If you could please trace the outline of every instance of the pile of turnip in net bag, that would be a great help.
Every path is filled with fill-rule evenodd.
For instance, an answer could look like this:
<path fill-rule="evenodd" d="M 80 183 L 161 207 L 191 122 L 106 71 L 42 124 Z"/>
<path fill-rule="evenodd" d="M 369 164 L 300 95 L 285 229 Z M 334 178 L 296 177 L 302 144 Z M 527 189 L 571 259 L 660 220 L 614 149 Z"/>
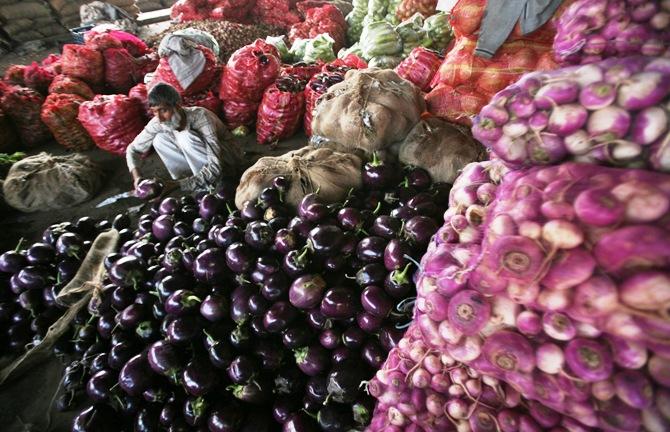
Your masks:
<path fill-rule="evenodd" d="M 260 159 L 243 174 L 236 192 L 236 204 L 239 209 L 249 200 L 255 200 L 260 192 L 265 188 L 271 186 L 274 178 L 278 176 L 285 176 L 291 184 L 283 197 L 284 202 L 297 207 L 303 197 L 307 194 L 318 191 L 320 199 L 326 202 L 335 202 L 343 199 L 352 188 L 359 188 L 361 184 L 361 174 L 362 160 L 353 154 L 337 152 L 326 148 L 320 149 L 304 148 L 276 157 L 264 157 Z"/>
<path fill-rule="evenodd" d="M 670 176 L 645 170 L 612 168 L 569 162 L 558 166 L 538 167 L 507 173 L 499 185 L 491 181 L 489 167 L 497 161 L 469 166 L 453 187 L 444 226 L 439 230 L 421 263 L 414 324 L 369 388 L 379 401 L 371 430 L 398 430 L 448 423 L 458 424 L 460 430 L 480 430 L 487 425 L 498 425 L 501 430 L 559 430 L 664 431 L 670 427 L 670 344 L 667 305 L 670 298 Z"/>
<path fill-rule="evenodd" d="M 420 89 L 398 76 L 393 70 L 351 70 L 345 74 L 345 80 L 329 88 L 327 93 L 322 96 L 314 111 L 311 142 L 316 146 L 328 146 L 333 145 L 337 148 L 350 150 L 361 149 L 369 153 L 387 148 L 397 142 L 401 142 L 420 120 L 420 116 L 425 110 L 425 103 Z"/>
<path fill-rule="evenodd" d="M 13 164 L 7 176 L 3 181 L 2 188 L 5 201 L 11 206 L 21 211 L 28 212 L 43 211 L 66 208 L 79 204 L 93 197 L 102 184 L 102 169 L 87 157 L 81 154 L 73 154 L 57 156 L 42 152 Z"/>

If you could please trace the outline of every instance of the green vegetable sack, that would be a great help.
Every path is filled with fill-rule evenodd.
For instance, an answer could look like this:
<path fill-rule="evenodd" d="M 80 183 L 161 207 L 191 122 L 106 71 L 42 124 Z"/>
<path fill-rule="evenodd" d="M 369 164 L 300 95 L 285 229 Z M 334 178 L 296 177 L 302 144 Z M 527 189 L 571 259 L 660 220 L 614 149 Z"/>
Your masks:
<path fill-rule="evenodd" d="M 292 62 L 299 62 L 303 61 L 309 39 L 305 39 L 297 38 L 293 43 L 289 51 L 289 55 Z"/>
<path fill-rule="evenodd" d="M 368 12 L 368 0 L 353 0 L 352 5 L 353 9 L 345 18 L 347 25 L 347 38 L 350 45 L 359 41 L 363 28 L 363 22 Z"/>
<path fill-rule="evenodd" d="M 419 46 L 430 46 L 431 42 L 426 32 L 423 28 L 424 20 L 420 13 L 417 13 L 396 27 L 396 31 L 401 37 L 403 44 L 403 57 L 407 57 L 413 49 Z"/>
<path fill-rule="evenodd" d="M 402 40 L 391 24 L 383 22 L 376 22 L 364 27 L 361 37 L 361 46 L 364 59 L 369 60 L 374 57 L 399 55 L 403 49 L 403 45 Z"/>
<path fill-rule="evenodd" d="M 369 0 L 367 14 L 363 22 L 363 25 L 366 26 L 379 21 L 384 21 L 386 17 L 389 8 L 390 0 Z"/>
<path fill-rule="evenodd" d="M 430 47 L 436 50 L 445 49 L 452 39 L 453 37 L 453 32 L 449 22 L 449 15 L 444 12 L 439 12 L 425 19 L 423 26 L 423 28 L 426 32 L 428 37 L 432 43 Z"/>
<path fill-rule="evenodd" d="M 338 53 L 338 58 L 344 59 L 346 57 L 350 54 L 354 54 L 362 58 L 363 58 L 362 50 L 359 42 L 357 42 L 348 48 L 342 48 Z"/>
<path fill-rule="evenodd" d="M 309 63 L 315 63 L 319 60 L 326 62 L 333 61 L 336 57 L 333 48 L 335 41 L 329 34 L 318 34 L 314 39 L 309 39 L 305 47 L 305 52 L 302 61 Z"/>
<path fill-rule="evenodd" d="M 379 57 L 374 57 L 368 62 L 368 67 L 373 67 L 381 69 L 393 69 L 404 59 L 400 56 L 377 56 Z"/>
<path fill-rule="evenodd" d="M 402 0 L 390 0 L 389 3 L 387 13 L 383 20 L 394 25 L 398 25 L 400 22 L 396 15 L 396 12 L 399 6 L 402 2 Z"/>
<path fill-rule="evenodd" d="M 289 49 L 286 43 L 284 36 L 268 36 L 265 41 L 269 44 L 273 45 L 278 51 L 283 62 L 291 62 L 291 54 L 289 53 Z"/>

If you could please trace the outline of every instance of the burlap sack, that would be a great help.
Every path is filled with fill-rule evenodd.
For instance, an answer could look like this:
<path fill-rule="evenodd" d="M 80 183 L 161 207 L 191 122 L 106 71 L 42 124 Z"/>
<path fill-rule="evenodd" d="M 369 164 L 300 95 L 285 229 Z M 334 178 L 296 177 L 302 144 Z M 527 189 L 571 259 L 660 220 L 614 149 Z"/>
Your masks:
<path fill-rule="evenodd" d="M 412 130 L 398 149 L 398 158 L 400 162 L 409 165 L 418 166 L 427 170 L 435 182 L 453 183 L 461 169 L 469 163 L 481 160 L 485 155 L 485 149 L 474 139 L 465 127 L 453 124 L 437 118 L 428 118 L 418 123 Z"/>
<path fill-rule="evenodd" d="M 48 5 L 40 1 L 22 1 L 17 3 L 9 5 L 0 6 L 0 16 L 6 20 L 6 22 L 11 22 L 12 20 L 24 18 L 34 19 L 52 15 Z"/>
<path fill-rule="evenodd" d="M 331 87 L 320 99 L 315 109 L 312 124 L 313 134 L 311 142 L 317 147 L 337 143 L 345 148 L 360 148 L 369 153 L 386 148 L 397 142 L 401 142 L 419 121 L 421 115 L 425 110 L 425 104 L 420 90 L 410 82 L 401 78 L 393 70 L 368 70 L 350 70 L 345 76 L 345 80 Z"/>
<path fill-rule="evenodd" d="M 283 176 L 290 180 L 290 188 L 283 197 L 284 202 L 292 206 L 297 206 L 305 195 L 319 190 L 319 196 L 325 202 L 334 202 L 344 199 L 351 188 L 358 188 L 362 185 L 361 175 L 362 159 L 353 154 L 336 152 L 328 148 L 316 149 L 306 147 L 277 157 L 264 157 L 259 160 L 243 174 L 236 193 L 236 205 L 240 209 L 246 200 L 255 200 L 264 188 L 271 186 L 273 179 L 278 176 Z"/>
<path fill-rule="evenodd" d="M 56 156 L 43 152 L 36 155 L 28 157 L 12 165 L 8 174 L 2 185 L 5 200 L 10 206 L 25 212 L 43 211 L 64 208 L 79 204 L 91 198 L 100 188 L 102 180 L 102 169 L 87 157 L 81 154 L 76 154 Z"/>

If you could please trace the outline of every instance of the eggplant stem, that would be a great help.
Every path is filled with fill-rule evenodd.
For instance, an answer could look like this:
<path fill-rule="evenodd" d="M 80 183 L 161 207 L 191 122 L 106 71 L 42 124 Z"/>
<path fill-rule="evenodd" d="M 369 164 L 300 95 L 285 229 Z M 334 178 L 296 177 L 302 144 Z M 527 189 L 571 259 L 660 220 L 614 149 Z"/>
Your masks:
<path fill-rule="evenodd" d="M 23 237 L 21 237 L 18 242 L 14 250 L 16 252 L 18 252 L 21 248 L 21 247 L 25 241 L 25 238 Z"/>

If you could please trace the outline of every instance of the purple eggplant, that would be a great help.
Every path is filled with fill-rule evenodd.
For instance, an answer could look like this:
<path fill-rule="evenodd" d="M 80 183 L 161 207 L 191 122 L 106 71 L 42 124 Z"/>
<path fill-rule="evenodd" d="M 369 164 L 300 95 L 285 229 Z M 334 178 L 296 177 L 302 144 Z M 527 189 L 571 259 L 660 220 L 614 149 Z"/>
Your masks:
<path fill-rule="evenodd" d="M 192 287 L 195 282 L 193 279 L 181 273 L 174 274 L 171 274 L 159 280 L 156 284 L 156 290 L 158 293 L 160 298 L 164 300 L 168 298 L 174 292 Z"/>
<path fill-rule="evenodd" d="M 167 339 L 171 342 L 177 344 L 188 344 L 200 331 L 200 326 L 195 317 L 189 316 L 185 316 L 174 319 L 169 325 L 167 331 Z"/>
<path fill-rule="evenodd" d="M 352 326 L 345 330 L 342 336 L 342 341 L 345 347 L 352 349 L 357 349 L 361 347 L 366 340 L 367 336 L 363 330 L 356 326 Z"/>
<path fill-rule="evenodd" d="M 74 418 L 71 432 L 117 432 L 123 430 L 119 416 L 113 408 L 106 404 L 96 404 L 85 409 Z"/>
<path fill-rule="evenodd" d="M 110 396 L 112 387 L 117 383 L 117 377 L 112 371 L 104 369 L 94 374 L 88 381 L 86 385 L 86 392 L 89 398 L 95 403 L 106 401 Z"/>
<path fill-rule="evenodd" d="M 56 255 L 56 249 L 48 243 L 35 243 L 26 251 L 25 258 L 22 255 L 15 252 L 16 256 L 24 259 L 22 261 L 27 260 L 30 265 L 46 265 L 54 262 Z M 7 257 L 11 256 L 12 252 L 10 251 L 3 255 L 7 260 Z"/>
<path fill-rule="evenodd" d="M 21 269 L 16 275 L 17 282 L 21 288 L 31 290 L 31 289 L 40 290 L 44 288 L 47 284 L 53 278 L 46 267 L 40 266 L 28 266 Z"/>
<path fill-rule="evenodd" d="M 196 279 L 203 282 L 215 283 L 223 279 L 226 273 L 226 259 L 227 257 L 223 250 L 218 248 L 212 248 L 206 250 L 198 255 L 193 264 L 193 273 Z"/>
<path fill-rule="evenodd" d="M 207 350 L 209 359 L 213 366 L 219 369 L 224 369 L 228 367 L 232 361 L 234 355 L 232 347 L 228 343 L 224 341 L 218 341 L 217 343 L 211 344 Z"/>
<path fill-rule="evenodd" d="M 319 256 L 328 256 L 339 252 L 339 250 L 343 237 L 343 233 L 341 229 L 334 225 L 320 225 L 310 231 L 308 238 L 308 243 L 311 249 Z"/>
<path fill-rule="evenodd" d="M 283 272 L 278 272 L 265 277 L 261 289 L 261 293 L 268 301 L 276 301 L 285 297 L 289 290 L 289 280 Z"/>
<path fill-rule="evenodd" d="M 376 316 L 367 312 L 362 312 L 357 314 L 356 319 L 358 326 L 363 330 L 368 333 L 372 334 L 376 334 L 380 330 L 383 323 L 384 319 L 383 317 Z"/>
<path fill-rule="evenodd" d="M 189 426 L 199 426 L 205 421 L 208 408 L 208 401 L 202 397 L 188 397 L 184 403 L 183 408 L 183 418 Z"/>
<path fill-rule="evenodd" d="M 260 251 L 268 249 L 273 243 L 275 234 L 274 232 L 267 223 L 259 221 L 255 221 L 248 224 L 245 231 L 244 238 L 246 243 L 253 248 Z"/>
<path fill-rule="evenodd" d="M 191 291 L 187 290 L 177 290 L 168 297 L 164 304 L 165 311 L 169 314 L 176 317 L 184 316 L 192 313 L 197 310 L 202 302 L 202 300 Z"/>
<path fill-rule="evenodd" d="M 200 314 L 206 319 L 211 322 L 217 322 L 222 320 L 229 314 L 229 306 L 227 298 L 221 295 L 211 294 L 204 299 L 200 305 Z"/>
<path fill-rule="evenodd" d="M 334 287 L 328 290 L 323 297 L 320 307 L 321 312 L 328 318 L 339 319 L 346 319 L 355 316 L 357 309 L 358 299 L 354 290 L 348 287 L 340 286 L 338 287 Z"/>
<path fill-rule="evenodd" d="M 379 343 L 375 340 L 369 339 L 362 348 L 361 353 L 361 358 L 372 368 L 376 370 L 381 367 L 386 357 L 386 355 L 383 349 Z"/>
<path fill-rule="evenodd" d="M 384 252 L 388 242 L 382 237 L 371 236 L 373 237 L 367 237 L 363 239 L 358 243 L 356 251 L 357 258 L 362 262 L 365 263 L 381 262 L 384 257 Z"/>
<path fill-rule="evenodd" d="M 132 303 L 116 315 L 115 320 L 120 329 L 131 330 L 135 329 L 138 324 L 149 317 L 149 312 L 146 306 L 136 303 Z"/>
<path fill-rule="evenodd" d="M 226 249 L 225 256 L 226 263 L 228 268 L 235 273 L 240 274 L 245 272 L 251 269 L 255 260 L 255 255 L 249 246 L 243 243 L 239 242 L 231 245 Z"/>
<path fill-rule="evenodd" d="M 321 330 L 333 327 L 332 326 L 332 323 L 329 317 L 323 314 L 319 307 L 312 310 L 308 311 L 307 316 L 307 321 L 310 326 L 311 327 L 317 330 Z"/>
<path fill-rule="evenodd" d="M 259 293 L 254 293 L 249 296 L 247 305 L 249 313 L 253 316 L 257 316 L 264 315 L 270 307 L 271 303 L 264 297 Z"/>
<path fill-rule="evenodd" d="M 244 419 L 243 413 L 235 407 L 227 405 L 212 411 L 209 416 L 207 422 L 208 432 L 236 432 L 240 430 Z"/>
<path fill-rule="evenodd" d="M 329 367 L 329 358 L 327 350 L 320 345 L 310 345 L 312 346 L 300 348 L 295 350 L 295 357 L 297 365 L 303 373 L 309 376 L 315 376 L 324 372 Z"/>
<path fill-rule="evenodd" d="M 145 270 L 146 266 L 144 262 L 135 256 L 125 256 L 117 261 L 112 267 L 109 272 L 109 276 L 112 281 L 119 286 L 130 287 L 137 286 L 145 277 Z"/>
<path fill-rule="evenodd" d="M 223 201 L 219 199 L 216 195 L 211 194 L 207 194 L 202 197 L 199 203 L 199 213 L 202 218 L 206 220 L 210 220 L 214 215 L 218 214 L 222 211 L 223 207 Z"/>
<path fill-rule="evenodd" d="M 156 373 L 170 378 L 173 382 L 177 381 L 178 375 L 182 369 L 182 365 L 178 349 L 176 346 L 165 340 L 161 340 L 152 344 L 147 352 L 147 358 L 149 367 Z"/>
<path fill-rule="evenodd" d="M 395 239 L 402 227 L 402 222 L 400 219 L 390 216 L 386 215 L 382 215 L 377 217 L 374 221 L 371 229 L 371 233 L 377 236 L 390 240 Z"/>
<path fill-rule="evenodd" d="M 297 310 L 289 303 L 284 301 L 278 301 L 272 305 L 264 315 L 264 325 L 267 330 L 272 333 L 277 333 L 287 328 L 289 324 L 297 318 L 298 314 Z"/>
<path fill-rule="evenodd" d="M 175 220 L 173 216 L 168 214 L 164 214 L 157 217 L 152 223 L 152 233 L 158 240 L 162 241 L 166 241 L 174 236 L 174 230 Z"/>
<path fill-rule="evenodd" d="M 298 216 L 312 222 L 318 222 L 328 214 L 328 208 L 321 200 L 317 193 L 310 193 L 305 195 L 299 204 L 298 209 Z"/>
<path fill-rule="evenodd" d="M 152 372 L 145 356 L 138 354 L 127 362 L 123 367 L 119 373 L 118 380 L 119 386 L 128 394 L 132 396 L 138 396 L 151 385 L 152 379 Z"/>
<path fill-rule="evenodd" d="M 240 210 L 240 216 L 246 221 L 261 220 L 263 215 L 263 210 L 261 206 L 256 202 L 251 200 L 243 203 L 242 207 Z"/>
<path fill-rule="evenodd" d="M 152 179 L 145 179 L 140 182 L 135 190 L 135 196 L 143 200 L 148 200 L 152 199 L 156 197 L 162 192 L 163 186 L 159 181 Z"/>
<path fill-rule="evenodd" d="M 341 333 L 336 329 L 330 328 L 332 329 L 326 329 L 321 332 L 319 336 L 319 341 L 323 347 L 329 350 L 333 350 L 337 348 L 341 341 Z"/>
<path fill-rule="evenodd" d="M 403 229 L 404 236 L 413 244 L 419 247 L 425 247 L 429 244 L 430 239 L 435 233 L 439 227 L 438 226 L 434 219 L 424 216 L 415 216 L 408 220 Z"/>
<path fill-rule="evenodd" d="M 158 419 L 159 414 L 157 410 L 153 407 L 142 407 L 137 413 L 134 420 L 133 425 L 135 432 L 158 432 L 160 431 Z"/>
<path fill-rule="evenodd" d="M 74 233 L 65 233 L 60 236 L 56 242 L 55 246 L 57 254 L 62 257 L 69 256 L 74 257 L 82 259 L 84 254 L 84 249 L 83 242 L 82 238 L 78 235 Z"/>
<path fill-rule="evenodd" d="M 382 288 L 374 285 L 369 285 L 361 293 L 360 301 L 362 306 L 365 311 L 375 316 L 382 318 L 386 317 L 391 311 L 394 305 L 393 301 L 387 295 Z"/>
<path fill-rule="evenodd" d="M 385 267 L 380 263 L 373 263 L 363 266 L 356 274 L 356 281 L 359 286 L 363 287 L 371 285 L 379 285 L 383 283 L 388 273 Z"/>
<path fill-rule="evenodd" d="M 290 220 L 287 229 L 295 233 L 299 238 L 303 239 L 307 239 L 310 231 L 314 228 L 314 224 L 308 220 L 303 218 L 298 217 L 294 217 L 294 218 Z"/>
<path fill-rule="evenodd" d="M 287 228 L 282 228 L 276 232 L 273 245 L 275 251 L 281 254 L 285 254 L 292 250 L 302 246 L 299 241 L 298 237 L 295 232 L 290 230 Z"/>
<path fill-rule="evenodd" d="M 302 325 L 294 325 L 290 327 L 282 332 L 282 341 L 284 346 L 289 349 L 294 349 L 302 347 L 310 343 L 314 335 L 313 331 L 308 326 Z"/>
<path fill-rule="evenodd" d="M 305 387 L 304 394 L 305 392 L 305 398 L 309 399 L 320 404 L 325 404 L 329 397 L 327 385 L 327 377 L 322 375 L 317 375 L 319 376 L 314 376 L 309 379 Z"/>
<path fill-rule="evenodd" d="M 350 362 L 354 360 L 358 361 L 358 357 L 359 357 L 358 353 L 354 350 L 345 346 L 341 346 L 332 351 L 331 356 L 331 361 L 333 365 L 337 365 Z"/>
<path fill-rule="evenodd" d="M 223 249 L 227 249 L 231 245 L 238 242 L 242 241 L 244 237 L 243 231 L 239 227 L 235 226 L 224 226 L 217 231 L 215 237 L 214 235 L 214 240 L 217 245 L 218 246 Z"/>
<path fill-rule="evenodd" d="M 272 386 L 265 380 L 259 378 L 245 384 L 239 384 L 232 387 L 232 393 L 234 397 L 244 402 L 256 405 L 264 404 L 272 397 Z"/>
<path fill-rule="evenodd" d="M 272 415 L 274 420 L 280 424 L 282 424 L 288 421 L 294 413 L 298 412 L 299 408 L 300 408 L 298 403 L 296 400 L 288 398 L 284 398 L 280 399 L 275 399 L 272 409 Z"/>
<path fill-rule="evenodd" d="M 303 250 L 295 250 L 291 251 L 284 256 L 282 264 L 282 267 L 289 277 L 297 277 L 307 272 L 307 268 L 311 265 L 311 259 L 309 254 L 309 250 L 306 246 Z"/>
<path fill-rule="evenodd" d="M 382 328 L 379 333 L 379 340 L 382 347 L 387 353 L 392 349 L 398 345 L 403 336 L 403 331 L 399 330 L 392 326 L 388 326 Z"/>
<path fill-rule="evenodd" d="M 256 361 L 256 360 L 248 356 L 240 355 L 233 360 L 227 368 L 226 372 L 228 377 L 233 383 L 242 384 L 247 382 L 256 376 L 257 376 L 260 371 L 260 367 Z"/>
<path fill-rule="evenodd" d="M 317 415 L 317 420 L 320 427 L 324 432 L 345 432 L 351 430 L 353 426 L 353 414 L 350 407 L 342 404 L 330 403 L 320 409 Z"/>
<path fill-rule="evenodd" d="M 28 264 L 27 259 L 25 255 L 19 252 L 15 251 L 8 251 L 0 255 L 0 272 L 7 273 L 16 273 L 22 268 Z"/>
<path fill-rule="evenodd" d="M 136 328 L 135 332 L 140 339 L 144 342 L 152 342 L 160 337 L 160 326 L 157 321 L 151 320 L 147 320 L 139 323 Z"/>
<path fill-rule="evenodd" d="M 415 288 L 412 282 L 412 275 L 409 271 L 412 264 L 407 264 L 403 270 L 395 270 L 389 273 L 388 274 L 383 282 L 384 286 L 384 289 L 388 295 L 395 299 L 403 299 L 414 292 Z"/>
<path fill-rule="evenodd" d="M 301 309 L 311 309 L 320 304 L 326 287 L 326 281 L 319 275 L 303 275 L 295 280 L 291 285 L 289 292 L 289 300 L 292 305 Z"/>
<path fill-rule="evenodd" d="M 363 184 L 370 189 L 383 189 L 390 185 L 396 178 L 396 174 L 397 168 L 390 164 L 386 163 L 378 158 L 376 152 L 373 152 L 373 160 L 364 164 L 362 175 Z"/>
<path fill-rule="evenodd" d="M 282 427 L 282 432 L 316 432 L 320 430 L 314 419 L 307 414 L 303 412 L 299 412 L 290 416 L 289 420 L 284 423 Z"/>
<path fill-rule="evenodd" d="M 268 371 L 275 371 L 280 367 L 284 358 L 284 351 L 281 344 L 274 340 L 266 338 L 262 338 L 258 340 L 253 352 L 260 361 L 261 369 Z"/>
<path fill-rule="evenodd" d="M 212 390 L 217 385 L 217 375 L 211 365 L 206 361 L 193 361 L 185 366 L 182 376 L 182 382 L 187 393 L 193 396 L 203 396 Z"/>
<path fill-rule="evenodd" d="M 409 245 L 403 241 L 398 239 L 393 239 L 388 242 L 385 249 L 383 257 L 385 266 L 388 271 L 396 270 L 402 268 L 407 265 L 409 260 L 405 257 L 411 255 L 411 249 Z"/>

